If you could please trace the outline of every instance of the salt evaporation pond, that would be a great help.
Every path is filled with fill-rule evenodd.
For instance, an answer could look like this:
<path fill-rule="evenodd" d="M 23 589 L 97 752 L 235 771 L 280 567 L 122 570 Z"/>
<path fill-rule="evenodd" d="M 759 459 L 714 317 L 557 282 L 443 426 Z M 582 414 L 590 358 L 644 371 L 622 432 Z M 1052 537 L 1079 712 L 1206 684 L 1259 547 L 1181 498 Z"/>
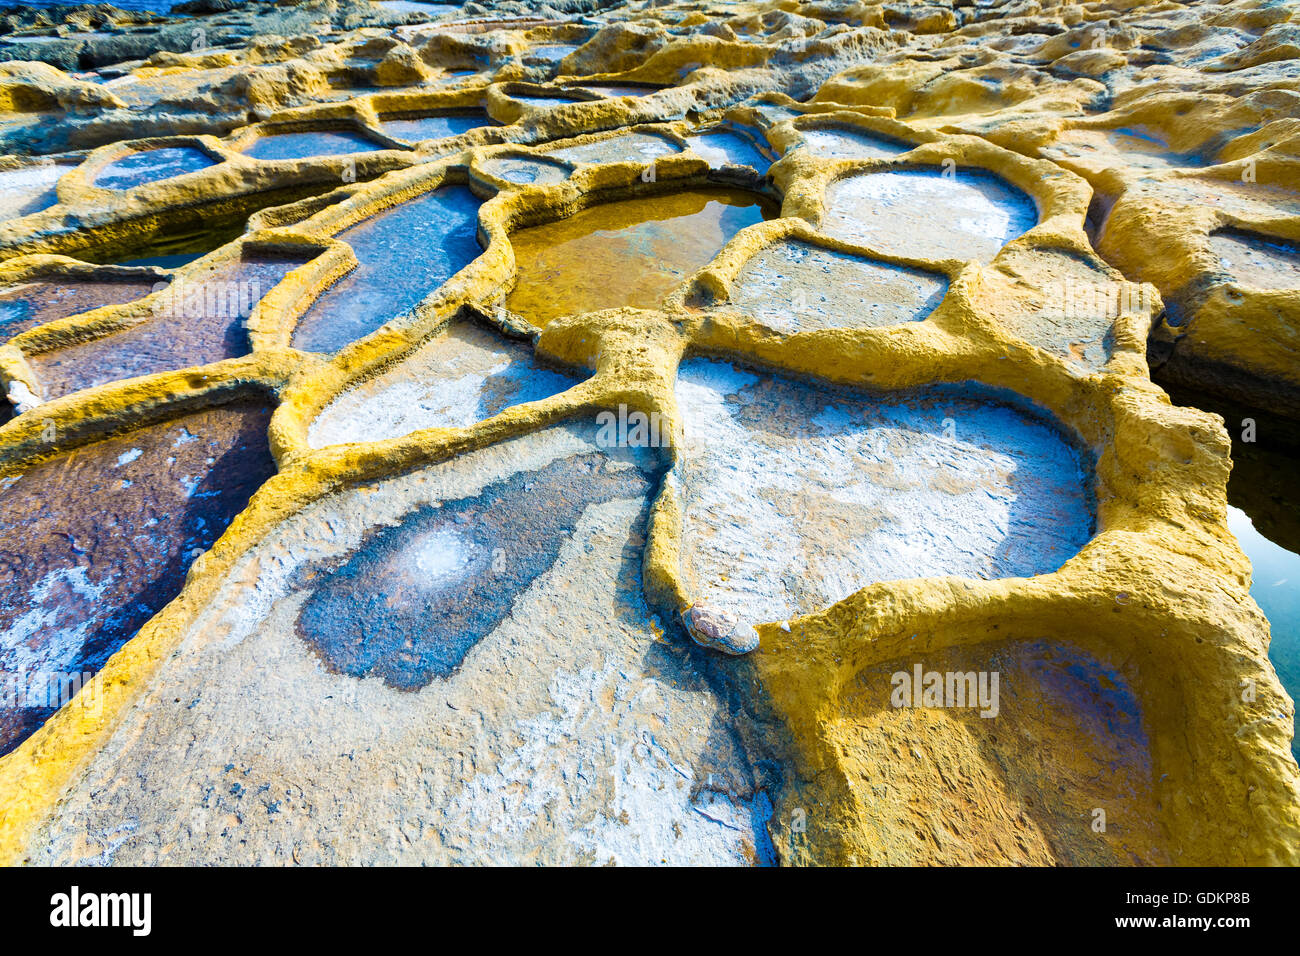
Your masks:
<path fill-rule="evenodd" d="M 458 5 L 449 4 L 412 2 L 412 0 L 378 0 L 378 5 L 385 9 L 398 13 L 415 13 L 425 15 L 431 18 L 449 14 L 458 14 L 462 11 Z"/>
<path fill-rule="evenodd" d="M 712 169 L 730 165 L 753 168 L 759 175 L 765 174 L 772 164 L 772 159 L 763 154 L 755 142 L 742 134 L 728 130 L 723 129 L 707 131 L 685 137 L 689 147 L 709 163 Z"/>
<path fill-rule="evenodd" d="M 33 328 L 56 320 L 109 305 L 126 303 L 143 297 L 155 289 L 154 280 L 59 279 L 55 280 L 37 280 L 0 290 L 0 342 Z"/>
<path fill-rule="evenodd" d="M 111 740 L 92 757 L 65 798 L 75 827 L 54 826 L 46 861 L 207 861 L 345 863 L 375 857 L 392 862 L 737 865 L 775 861 L 764 823 L 773 812 L 731 711 L 690 654 L 677 653 L 645 604 L 641 569 L 650 502 L 663 468 L 653 449 L 602 448 L 593 422 L 547 428 L 393 478 L 338 491 L 291 516 L 235 564 Z M 108 854 L 84 840 L 84 832 L 111 832 L 124 821 L 133 823 Z M 423 822 L 411 841 L 386 836 L 409 824 L 415 807 Z M 282 811 L 268 814 L 260 794 L 265 784 Z M 242 813 L 239 828 L 219 823 L 228 813 Z M 332 839 L 341 827 L 353 840 Z"/>
<path fill-rule="evenodd" d="M 880 327 L 924 319 L 942 300 L 948 288 L 947 276 L 886 264 L 795 240 L 784 240 L 760 251 L 745 265 L 733 283 L 729 303 L 771 330 L 785 333 L 828 328 Z"/>
<path fill-rule="evenodd" d="M 789 107 L 767 103 L 753 104 L 754 109 L 766 124 L 773 126 L 781 122 L 798 118 L 803 115 L 800 111 Z"/>
<path fill-rule="evenodd" d="M 117 9 L 132 11 L 142 11 L 159 14 L 167 14 L 181 0 L 120 0 L 113 4 Z M 28 0 L 0 0 L 0 8 L 7 7 L 29 7 L 43 5 L 32 3 Z M 41 39 L 52 41 L 65 38 L 59 37 L 45 37 Z M 87 34 L 77 34 L 69 38 L 73 39 L 84 36 Z"/>
<path fill-rule="evenodd" d="M 1084 366 L 1099 369 L 1110 360 L 1114 347 L 1113 330 L 1119 316 L 1131 310 L 1142 310 L 1150 305 L 1139 287 L 1117 282 L 1087 259 L 1067 250 L 1043 248 L 1016 251 L 987 274 L 991 277 L 1003 271 L 1011 286 L 982 287 L 973 293 L 977 302 L 995 315 L 998 326 L 1016 338 Z"/>
<path fill-rule="evenodd" d="M 270 409 L 249 400 L 198 412 L 66 452 L 0 481 L 0 673 L 40 675 L 93 675 L 124 642 L 181 590 L 189 564 L 216 540 L 258 487 L 275 472 L 266 438 Z M 43 724 L 56 708 L 49 706 L 15 707 L 0 701 L 0 754 L 8 752 Z M 94 510 L 67 509 L 65 503 L 95 501 Z"/>
<path fill-rule="evenodd" d="M 550 151 L 546 154 L 556 159 L 574 163 L 586 163 L 593 164 L 623 162 L 650 162 L 657 158 L 678 152 L 680 148 L 677 144 L 661 136 L 643 133 L 628 133 L 591 142 Z"/>
<path fill-rule="evenodd" d="M 244 155 L 261 160 L 290 160 L 332 155 L 352 154 L 379 150 L 383 148 L 358 132 L 321 130 L 317 131 L 289 132 L 259 136 L 254 142 L 243 150 Z"/>
<path fill-rule="evenodd" d="M 855 130 L 844 127 L 826 126 L 801 128 L 798 132 L 808 153 L 819 158 L 834 159 L 888 159 L 911 150 L 913 146 L 860 130 Z"/>
<path fill-rule="evenodd" d="M 556 44 L 554 45 L 542 45 L 534 47 L 524 53 L 524 59 L 538 60 L 543 62 L 557 64 L 578 49 L 578 45 L 568 44 Z"/>
<path fill-rule="evenodd" d="M 556 222 L 521 230 L 510 237 L 517 264 L 518 282 L 507 298 L 507 307 L 539 327 L 559 316 L 619 307 L 656 308 L 673 288 L 708 262 L 735 233 L 778 212 L 758 195 L 738 190 L 709 189 L 624 200 L 595 206 Z"/>
<path fill-rule="evenodd" d="M 949 177 L 937 170 L 908 169 L 854 175 L 835 181 L 828 187 L 821 229 L 829 235 L 866 246 L 889 255 L 928 259 L 991 260 L 1005 243 L 1029 230 L 1038 222 L 1035 204 L 1028 196 L 991 174 L 960 171 Z"/>
<path fill-rule="evenodd" d="M 475 129 L 497 125 L 481 110 L 422 116 L 393 114 L 381 118 L 380 126 L 384 133 L 397 139 L 412 143 L 456 136 Z"/>
<path fill-rule="evenodd" d="M 43 163 L 21 167 L 16 169 L 0 171 L 0 222 L 36 213 L 57 204 L 56 182 L 68 168 L 52 163 Z"/>
<path fill-rule="evenodd" d="M 173 283 L 153 304 L 152 315 L 142 323 L 104 337 L 28 357 L 40 383 L 43 399 L 48 400 L 85 388 L 117 380 L 202 365 L 247 354 L 251 350 L 245 323 L 253 308 L 283 277 L 306 260 L 279 256 L 249 253 L 234 261 Z"/>
<path fill-rule="evenodd" d="M 683 567 L 689 591 L 697 602 L 730 610 L 749 622 L 777 621 L 824 608 L 877 581 L 944 575 L 986 578 L 1033 575 L 1056 570 L 1089 540 L 1094 523 L 1089 476 L 1077 453 L 1055 427 L 965 389 L 938 386 L 908 395 L 861 395 L 745 370 L 716 360 L 690 359 L 680 367 L 675 391 L 684 432 L 683 456 L 671 476 L 681 490 Z"/>
<path fill-rule="evenodd" d="M 575 88 L 609 98 L 616 98 L 628 96 L 638 97 L 657 92 L 661 87 L 622 85 L 610 85 L 582 84 Z"/>
<path fill-rule="evenodd" d="M 512 157 L 494 157 L 484 161 L 479 165 L 483 171 L 508 182 L 523 185 L 541 185 L 561 182 L 567 179 L 571 170 L 563 164 L 541 160 Z"/>
<path fill-rule="evenodd" d="M 107 189 L 124 190 L 215 166 L 218 162 L 201 150 L 185 146 L 163 148 L 137 152 L 107 164 L 94 176 L 93 185 Z"/>
<path fill-rule="evenodd" d="M 320 413 L 309 430 L 309 443 L 313 449 L 336 443 L 374 441 L 399 437 L 421 429 L 436 427 L 467 427 L 514 405 L 537 401 L 566 390 L 578 381 L 574 376 L 541 365 L 528 345 L 514 341 L 469 322 L 459 322 L 388 370 L 337 397 Z"/>
<path fill-rule="evenodd" d="M 527 107 L 545 109 L 582 102 L 592 102 L 586 99 L 570 97 L 548 96 L 537 94 L 509 93 L 510 97 Z"/>
<path fill-rule="evenodd" d="M 334 352 L 411 310 L 482 252 L 477 240 L 477 214 L 480 203 L 466 187 L 453 186 L 437 189 L 380 212 L 337 235 L 352 247 L 359 265 L 328 288 L 300 319 L 291 344 L 306 351 Z"/>
<path fill-rule="evenodd" d="M 303 568 L 299 580 L 311 590 L 297 621 L 298 633 L 328 669 L 355 677 L 377 676 L 393 689 L 414 690 L 455 673 L 467 652 L 501 623 L 523 590 L 558 560 L 560 550 L 587 510 L 614 499 L 646 496 L 651 488 L 647 475 L 634 467 L 606 468 L 607 455 L 594 452 L 557 459 L 535 470 L 514 474 L 484 488 L 477 495 L 424 506 L 404 515 L 396 527 L 369 530 L 359 547 L 345 558 Z M 493 554 L 498 550 L 508 557 L 504 571 L 492 573 Z M 396 593 L 409 596 L 399 603 L 387 599 Z"/>

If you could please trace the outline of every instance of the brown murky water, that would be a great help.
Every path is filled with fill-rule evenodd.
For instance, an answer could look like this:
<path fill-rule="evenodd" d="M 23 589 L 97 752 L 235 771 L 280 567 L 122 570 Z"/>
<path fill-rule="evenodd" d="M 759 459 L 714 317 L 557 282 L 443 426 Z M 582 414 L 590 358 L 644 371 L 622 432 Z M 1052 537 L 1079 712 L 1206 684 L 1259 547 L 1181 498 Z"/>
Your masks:
<path fill-rule="evenodd" d="M 777 215 L 776 207 L 754 193 L 719 189 L 631 199 L 595 206 L 560 221 L 522 230 L 511 237 L 517 263 L 518 283 L 507 299 L 507 307 L 539 327 L 559 316 L 620 307 L 657 308 L 669 292 L 706 263 L 741 229 Z"/>

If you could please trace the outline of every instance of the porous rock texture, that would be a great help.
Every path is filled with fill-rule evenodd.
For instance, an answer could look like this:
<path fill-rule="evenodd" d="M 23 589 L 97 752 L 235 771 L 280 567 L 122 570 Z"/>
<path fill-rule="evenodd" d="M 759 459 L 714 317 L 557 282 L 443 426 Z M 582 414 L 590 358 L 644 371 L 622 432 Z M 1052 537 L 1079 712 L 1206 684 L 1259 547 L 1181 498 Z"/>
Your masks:
<path fill-rule="evenodd" d="M 1300 773 L 1289 749 L 1294 708 L 1268 660 L 1269 625 L 1249 595 L 1250 566 L 1225 523 L 1230 444 L 1221 418 L 1171 403 L 1150 372 L 1300 416 L 1300 291 L 1292 281 L 1300 238 L 1300 16 L 1291 3 L 1035 2 L 477 2 L 425 10 L 349 1 L 201 3 L 180 19 L 88 6 L 0 16 L 0 234 L 0 382 L 22 412 L 0 426 L 0 496 L 34 494 L 22 477 L 74 457 L 112 472 L 140 431 L 271 398 L 274 472 L 208 549 L 179 554 L 185 585 L 104 660 L 98 680 L 0 757 L 0 861 L 8 863 L 484 863 L 1275 864 L 1300 862 Z M 438 247 L 450 274 L 330 353 L 294 348 L 295 322 L 343 276 L 363 281 L 375 253 L 339 237 L 357 223 L 440 190 L 467 190 L 477 199 L 477 249 Z M 519 276 L 511 235 L 593 211 L 612 237 L 562 266 L 616 298 L 651 261 L 610 204 L 693 193 L 692 264 L 660 298 L 588 312 L 554 301 L 544 320 L 511 310 Z M 487 360 L 445 373 L 460 403 L 433 428 L 317 419 L 368 407 L 347 394 L 377 379 L 398 388 L 405 358 L 423 368 L 454 321 L 475 323 Z M 4 671 L 69 642 L 65 592 L 17 574 L 0 586 Z M 898 705 L 897 674 L 997 675 L 997 707 Z M 2 561 L 72 579 L 92 564 L 103 528 L 50 550 L 20 540 Z M 128 352 L 173 331 L 179 314 L 220 332 L 218 359 L 196 367 L 185 348 L 154 349 L 146 375 Z M 1071 509 L 1017 510 L 1017 490 L 1045 464 L 1025 449 L 1046 449 L 1053 476 L 1074 475 Z M 722 448 L 692 446 L 696 412 L 750 428 L 741 482 Z M 41 373 L 91 341 L 104 345 L 93 386 L 55 388 Z M 480 117 L 457 134 L 415 142 L 385 133 L 384 122 L 433 114 Z M 522 344 L 563 383 L 516 402 L 508 357 Z M 697 480 L 754 499 L 702 539 Z M 792 611 L 763 621 L 701 600 L 744 584 Z M 747 512 L 775 542 L 802 533 L 818 562 L 748 545 Z M 437 230 L 377 239 L 397 263 L 430 257 Z M 708 360 L 722 386 L 683 400 L 678 365 Z M 900 531 L 889 490 L 926 502 L 931 523 Z M 57 294 L 134 283 L 139 290 L 58 310 Z M 50 499 L 92 528 L 97 501 Z M 733 153 L 692 150 L 701 133 L 732 136 Z M 202 155 L 179 170 L 146 155 L 161 148 Z M 295 149 L 249 156 L 253 143 L 286 134 Z M 134 174 L 122 189 L 102 185 L 109 164 Z"/>

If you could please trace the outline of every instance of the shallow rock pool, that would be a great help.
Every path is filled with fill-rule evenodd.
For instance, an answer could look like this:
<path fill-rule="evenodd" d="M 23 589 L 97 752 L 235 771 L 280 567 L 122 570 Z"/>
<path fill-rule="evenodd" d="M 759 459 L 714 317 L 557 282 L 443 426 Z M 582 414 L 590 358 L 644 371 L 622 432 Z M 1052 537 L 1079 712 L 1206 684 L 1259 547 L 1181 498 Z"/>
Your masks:
<path fill-rule="evenodd" d="M 512 235 L 519 280 L 507 300 L 507 307 L 539 327 L 559 316 L 619 307 L 653 308 L 690 274 L 707 263 L 737 231 L 776 214 L 758 195 L 736 190 L 710 189 L 617 201 L 592 207 L 563 220 L 522 230 Z"/>
<path fill-rule="evenodd" d="M 308 351 L 334 352 L 409 311 L 480 254 L 477 233 L 479 200 L 464 186 L 451 186 L 437 189 L 380 212 L 337 235 L 353 248 L 359 265 L 328 288 L 300 319 L 291 341 L 294 347 Z"/>
<path fill-rule="evenodd" d="M 732 285 L 730 303 L 769 329 L 785 333 L 824 328 L 877 327 L 922 320 L 940 304 L 948 288 L 947 276 L 886 264 L 795 240 L 785 240 L 762 250 L 745 265 Z"/>
<path fill-rule="evenodd" d="M 383 148 L 360 133 L 349 131 L 320 130 L 282 133 L 261 136 L 243 150 L 244 154 L 254 159 L 267 160 L 287 160 L 375 151 Z"/>
<path fill-rule="evenodd" d="M 469 322 L 459 322 L 387 371 L 336 397 L 318 416 L 309 430 L 309 444 L 317 448 L 336 443 L 383 440 L 430 427 L 467 427 L 514 405 L 540 400 L 573 386 L 575 377 L 544 366 L 536 360 L 531 347 Z"/>
<path fill-rule="evenodd" d="M 1035 575 L 1056 570 L 1092 537 L 1093 511 L 1088 474 L 1079 456 L 1058 430 L 1012 407 L 964 389 L 935 387 L 904 396 L 862 395 L 750 371 L 708 358 L 684 361 L 678 373 L 676 395 L 684 431 L 683 457 L 673 473 L 683 498 L 683 572 L 695 601 L 734 612 L 750 622 L 775 621 L 824 608 L 877 581 L 944 575 L 986 578 Z"/>
<path fill-rule="evenodd" d="M 106 189 L 123 190 L 197 171 L 216 165 L 217 161 L 203 151 L 192 147 L 168 147 L 137 152 L 107 164 L 96 175 L 93 182 L 95 186 Z"/>
<path fill-rule="evenodd" d="M 155 613 L 180 592 L 189 564 L 215 541 L 253 493 L 274 471 L 266 436 L 270 408 L 249 401 L 191 414 L 63 453 L 0 481 L 0 672 L 29 676 L 35 694 L 57 675 L 92 674 Z M 30 699 L 28 708 L 0 705 L 0 753 L 6 753 L 45 722 L 55 709 Z M 65 502 L 94 500 L 95 510 L 77 514 L 63 507 Z"/>
<path fill-rule="evenodd" d="M 899 257 L 990 261 L 1005 243 L 1036 225 L 1037 213 L 1033 199 L 990 174 L 961 171 L 949 176 L 939 171 L 911 169 L 854 175 L 833 182 L 826 192 L 826 211 L 820 226 L 827 234 Z"/>

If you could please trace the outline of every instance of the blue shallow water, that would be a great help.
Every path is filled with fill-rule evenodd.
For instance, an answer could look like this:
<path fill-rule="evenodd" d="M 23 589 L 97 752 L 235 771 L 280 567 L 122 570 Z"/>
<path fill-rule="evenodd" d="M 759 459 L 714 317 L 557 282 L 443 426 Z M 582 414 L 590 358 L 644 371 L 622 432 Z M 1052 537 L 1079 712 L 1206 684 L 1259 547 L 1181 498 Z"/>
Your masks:
<path fill-rule="evenodd" d="M 417 2 L 410 2 L 410 0 L 379 0 L 378 5 L 394 13 L 416 13 L 425 15 L 431 18 L 443 15 L 458 13 L 460 9 L 458 5 L 452 4 Z"/>
<path fill-rule="evenodd" d="M 465 187 L 455 186 L 432 191 L 370 218 L 337 235 L 353 248 L 359 266 L 332 285 L 300 319 L 291 344 L 306 351 L 334 352 L 409 311 L 481 253 L 477 238 L 479 200 Z"/>
<path fill-rule="evenodd" d="M 347 131 L 326 131 L 282 133 L 260 137 L 244 150 L 244 154 L 255 159 L 270 160 L 300 159 L 318 156 L 348 154 L 380 150 L 380 146 L 358 133 Z"/>
<path fill-rule="evenodd" d="M 122 190 L 170 178 L 190 172 L 201 170 L 217 163 L 203 151 L 190 147 L 168 147 L 138 152 L 111 163 L 104 167 L 94 179 L 94 185 L 104 188 Z"/>
<path fill-rule="evenodd" d="M 32 303 L 22 300 L 0 302 L 0 341 L 4 341 L 29 327 L 28 320 L 33 311 Z"/>
<path fill-rule="evenodd" d="M 455 136 L 473 129 L 496 125 L 482 110 L 472 112 L 419 117 L 383 119 L 380 125 L 384 132 L 390 136 L 409 142 L 416 142 Z"/>
<path fill-rule="evenodd" d="M 548 109 L 560 106 L 565 106 L 581 102 L 590 102 L 579 98 L 558 97 L 538 95 L 520 94 L 511 93 L 510 96 L 525 106 Z"/>
<path fill-rule="evenodd" d="M 165 269 L 176 269 L 195 261 L 212 250 L 201 250 L 197 251 L 150 256 L 122 261 L 114 264 L 129 266 L 154 267 Z"/>
<path fill-rule="evenodd" d="M 556 460 L 538 470 L 519 472 L 492 483 L 476 496 L 421 507 L 404 516 L 398 526 L 373 529 L 359 548 L 343 558 L 300 568 L 295 585 L 311 591 L 297 619 L 296 632 L 330 672 L 358 678 L 378 678 L 396 690 L 414 691 L 454 675 L 473 646 L 493 632 L 510 613 L 518 597 L 559 560 L 560 554 L 590 507 L 614 500 L 646 497 L 652 487 L 651 475 L 637 468 L 615 469 L 606 453 L 594 452 Z M 494 566 L 498 554 L 511 556 L 501 565 Z"/>
<path fill-rule="evenodd" d="M 716 168 L 726 165 L 748 166 L 760 174 L 765 174 L 772 164 L 772 160 L 762 154 L 754 142 L 741 134 L 725 129 L 716 129 L 685 137 L 692 149 Z"/>
<path fill-rule="evenodd" d="M 1269 620 L 1271 627 L 1270 657 L 1283 685 L 1294 698 L 1300 696 L 1300 555 L 1268 539 L 1256 529 L 1250 516 L 1243 510 L 1230 506 L 1228 510 L 1228 525 L 1252 563 L 1251 595 Z M 1292 751 L 1300 760 L 1300 748 L 1293 738 Z"/>

